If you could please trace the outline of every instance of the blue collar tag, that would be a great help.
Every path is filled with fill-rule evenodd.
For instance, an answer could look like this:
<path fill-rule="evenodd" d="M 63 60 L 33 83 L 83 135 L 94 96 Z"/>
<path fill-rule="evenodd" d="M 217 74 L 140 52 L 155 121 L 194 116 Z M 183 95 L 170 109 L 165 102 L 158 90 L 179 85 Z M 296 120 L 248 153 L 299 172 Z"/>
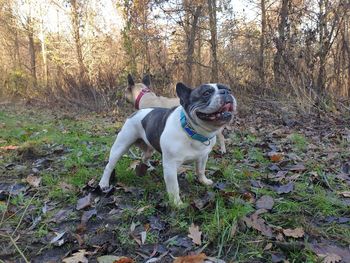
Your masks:
<path fill-rule="evenodd" d="M 209 138 L 197 133 L 196 132 L 190 125 L 187 121 L 186 116 L 183 110 L 181 110 L 180 116 L 180 120 L 182 128 L 184 129 L 188 136 L 195 140 L 202 142 L 204 144 L 209 145 L 210 143 L 210 139 L 211 139 L 215 136 L 213 136 L 210 138 Z"/>

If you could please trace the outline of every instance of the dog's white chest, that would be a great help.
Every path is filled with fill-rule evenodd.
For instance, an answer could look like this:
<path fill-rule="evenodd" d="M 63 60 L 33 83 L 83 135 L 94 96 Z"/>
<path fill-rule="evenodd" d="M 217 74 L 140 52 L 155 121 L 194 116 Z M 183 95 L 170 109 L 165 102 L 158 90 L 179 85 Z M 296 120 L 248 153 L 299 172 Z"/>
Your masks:
<path fill-rule="evenodd" d="M 189 137 L 186 133 L 181 126 L 179 119 L 179 114 L 175 111 L 173 115 L 169 117 L 169 119 L 160 140 L 163 154 L 169 155 L 176 159 L 180 162 L 185 162 L 197 160 L 209 154 L 216 142 L 216 137 L 213 138 L 206 142 L 201 142 Z"/>
<path fill-rule="evenodd" d="M 216 143 L 211 142 L 210 145 L 203 145 L 205 144 L 199 145 L 195 142 L 191 142 L 189 145 L 189 147 L 185 147 L 181 153 L 184 162 L 197 160 L 198 159 L 203 158 L 203 156 L 205 156 L 209 154 L 212 149 L 211 143 L 212 144 L 214 145 Z"/>

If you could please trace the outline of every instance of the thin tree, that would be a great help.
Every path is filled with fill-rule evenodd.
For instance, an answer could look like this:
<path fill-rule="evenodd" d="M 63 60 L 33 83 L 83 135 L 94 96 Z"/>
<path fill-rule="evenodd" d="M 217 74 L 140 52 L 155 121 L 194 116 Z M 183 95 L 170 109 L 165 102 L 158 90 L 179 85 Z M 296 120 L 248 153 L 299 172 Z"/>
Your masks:
<path fill-rule="evenodd" d="M 261 0 L 260 4 L 261 12 L 261 28 L 260 43 L 259 62 L 259 72 L 261 84 L 263 88 L 266 88 L 266 81 L 265 62 L 265 56 L 266 36 L 267 25 L 266 16 L 266 0 Z"/>
<path fill-rule="evenodd" d="M 80 11 L 79 9 L 80 7 L 78 2 L 76 2 L 80 0 L 70 0 L 71 8 L 71 17 L 72 31 L 75 45 L 77 62 L 78 62 L 79 76 L 80 87 L 87 83 L 86 82 L 86 68 L 84 64 L 82 49 L 82 44 L 81 40 L 80 27 L 81 22 L 80 17 Z"/>
<path fill-rule="evenodd" d="M 186 44 L 186 48 L 185 57 L 186 55 L 185 64 L 185 70 L 184 79 L 187 85 L 193 86 L 193 72 L 194 56 L 194 52 L 196 36 L 199 18 L 202 13 L 202 6 L 200 3 L 199 5 L 193 4 L 189 0 L 184 0 L 183 4 L 185 11 L 185 25 L 184 25 Z"/>
<path fill-rule="evenodd" d="M 280 9 L 279 16 L 278 33 L 278 37 L 277 37 L 275 42 L 277 51 L 276 52 L 274 59 L 274 72 L 275 84 L 277 87 L 282 84 L 281 83 L 282 72 L 283 58 L 285 51 L 287 39 L 287 34 L 286 29 L 288 24 L 290 0 L 282 0 L 282 5 Z"/>
<path fill-rule="evenodd" d="M 210 33 L 211 59 L 211 82 L 215 82 L 214 83 L 218 82 L 218 60 L 217 51 L 218 47 L 217 30 L 217 7 L 216 0 L 208 0 L 207 2 L 208 6 L 209 18 Z"/>

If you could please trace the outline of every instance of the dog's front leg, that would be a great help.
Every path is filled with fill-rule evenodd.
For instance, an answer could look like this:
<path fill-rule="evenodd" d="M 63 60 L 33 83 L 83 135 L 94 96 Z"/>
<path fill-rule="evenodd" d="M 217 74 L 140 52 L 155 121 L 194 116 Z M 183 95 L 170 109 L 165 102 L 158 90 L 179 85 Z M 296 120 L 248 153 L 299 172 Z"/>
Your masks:
<path fill-rule="evenodd" d="M 213 183 L 213 181 L 205 176 L 205 170 L 208 157 L 208 155 L 207 155 L 204 157 L 200 158 L 196 160 L 196 171 L 198 178 L 198 179 L 202 184 L 207 185 L 212 185 Z"/>
<path fill-rule="evenodd" d="M 221 128 L 218 134 L 217 135 L 217 136 L 219 140 L 220 146 L 220 150 L 221 154 L 225 154 L 226 152 L 225 139 L 223 133 L 224 128 Z"/>
<path fill-rule="evenodd" d="M 178 206 L 182 204 L 182 202 L 179 195 L 179 188 L 177 175 L 177 171 L 178 165 L 176 161 L 169 158 L 163 155 L 163 168 L 164 178 L 168 195 L 169 195 L 169 199 L 174 202 L 175 205 Z"/>

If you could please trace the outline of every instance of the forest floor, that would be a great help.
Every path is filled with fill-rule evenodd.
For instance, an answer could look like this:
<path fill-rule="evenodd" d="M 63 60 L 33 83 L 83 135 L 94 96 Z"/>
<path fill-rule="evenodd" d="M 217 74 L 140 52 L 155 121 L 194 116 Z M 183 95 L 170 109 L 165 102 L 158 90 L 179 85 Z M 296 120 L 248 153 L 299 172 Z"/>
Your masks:
<path fill-rule="evenodd" d="M 0 105 L 0 262 L 133 262 L 201 262 L 205 259 L 209 262 L 350 262 L 350 116 L 345 114 L 305 114 L 271 103 L 260 101 L 245 106 L 246 110 L 240 113 L 232 130 L 226 132 L 228 153 L 220 155 L 217 145 L 210 155 L 206 173 L 216 182 L 214 187 L 206 187 L 197 182 L 192 166 L 184 166 L 179 175 L 180 193 L 186 205 L 180 209 L 173 208 L 167 201 L 159 154 L 154 156 L 155 170 L 145 173 L 139 160 L 126 155 L 117 164 L 113 190 L 103 195 L 97 186 L 117 131 L 122 124 L 122 117 L 118 122 L 112 114 L 79 113 L 19 105 Z M 184 260 L 185 255 L 192 255 L 192 261 Z"/>

